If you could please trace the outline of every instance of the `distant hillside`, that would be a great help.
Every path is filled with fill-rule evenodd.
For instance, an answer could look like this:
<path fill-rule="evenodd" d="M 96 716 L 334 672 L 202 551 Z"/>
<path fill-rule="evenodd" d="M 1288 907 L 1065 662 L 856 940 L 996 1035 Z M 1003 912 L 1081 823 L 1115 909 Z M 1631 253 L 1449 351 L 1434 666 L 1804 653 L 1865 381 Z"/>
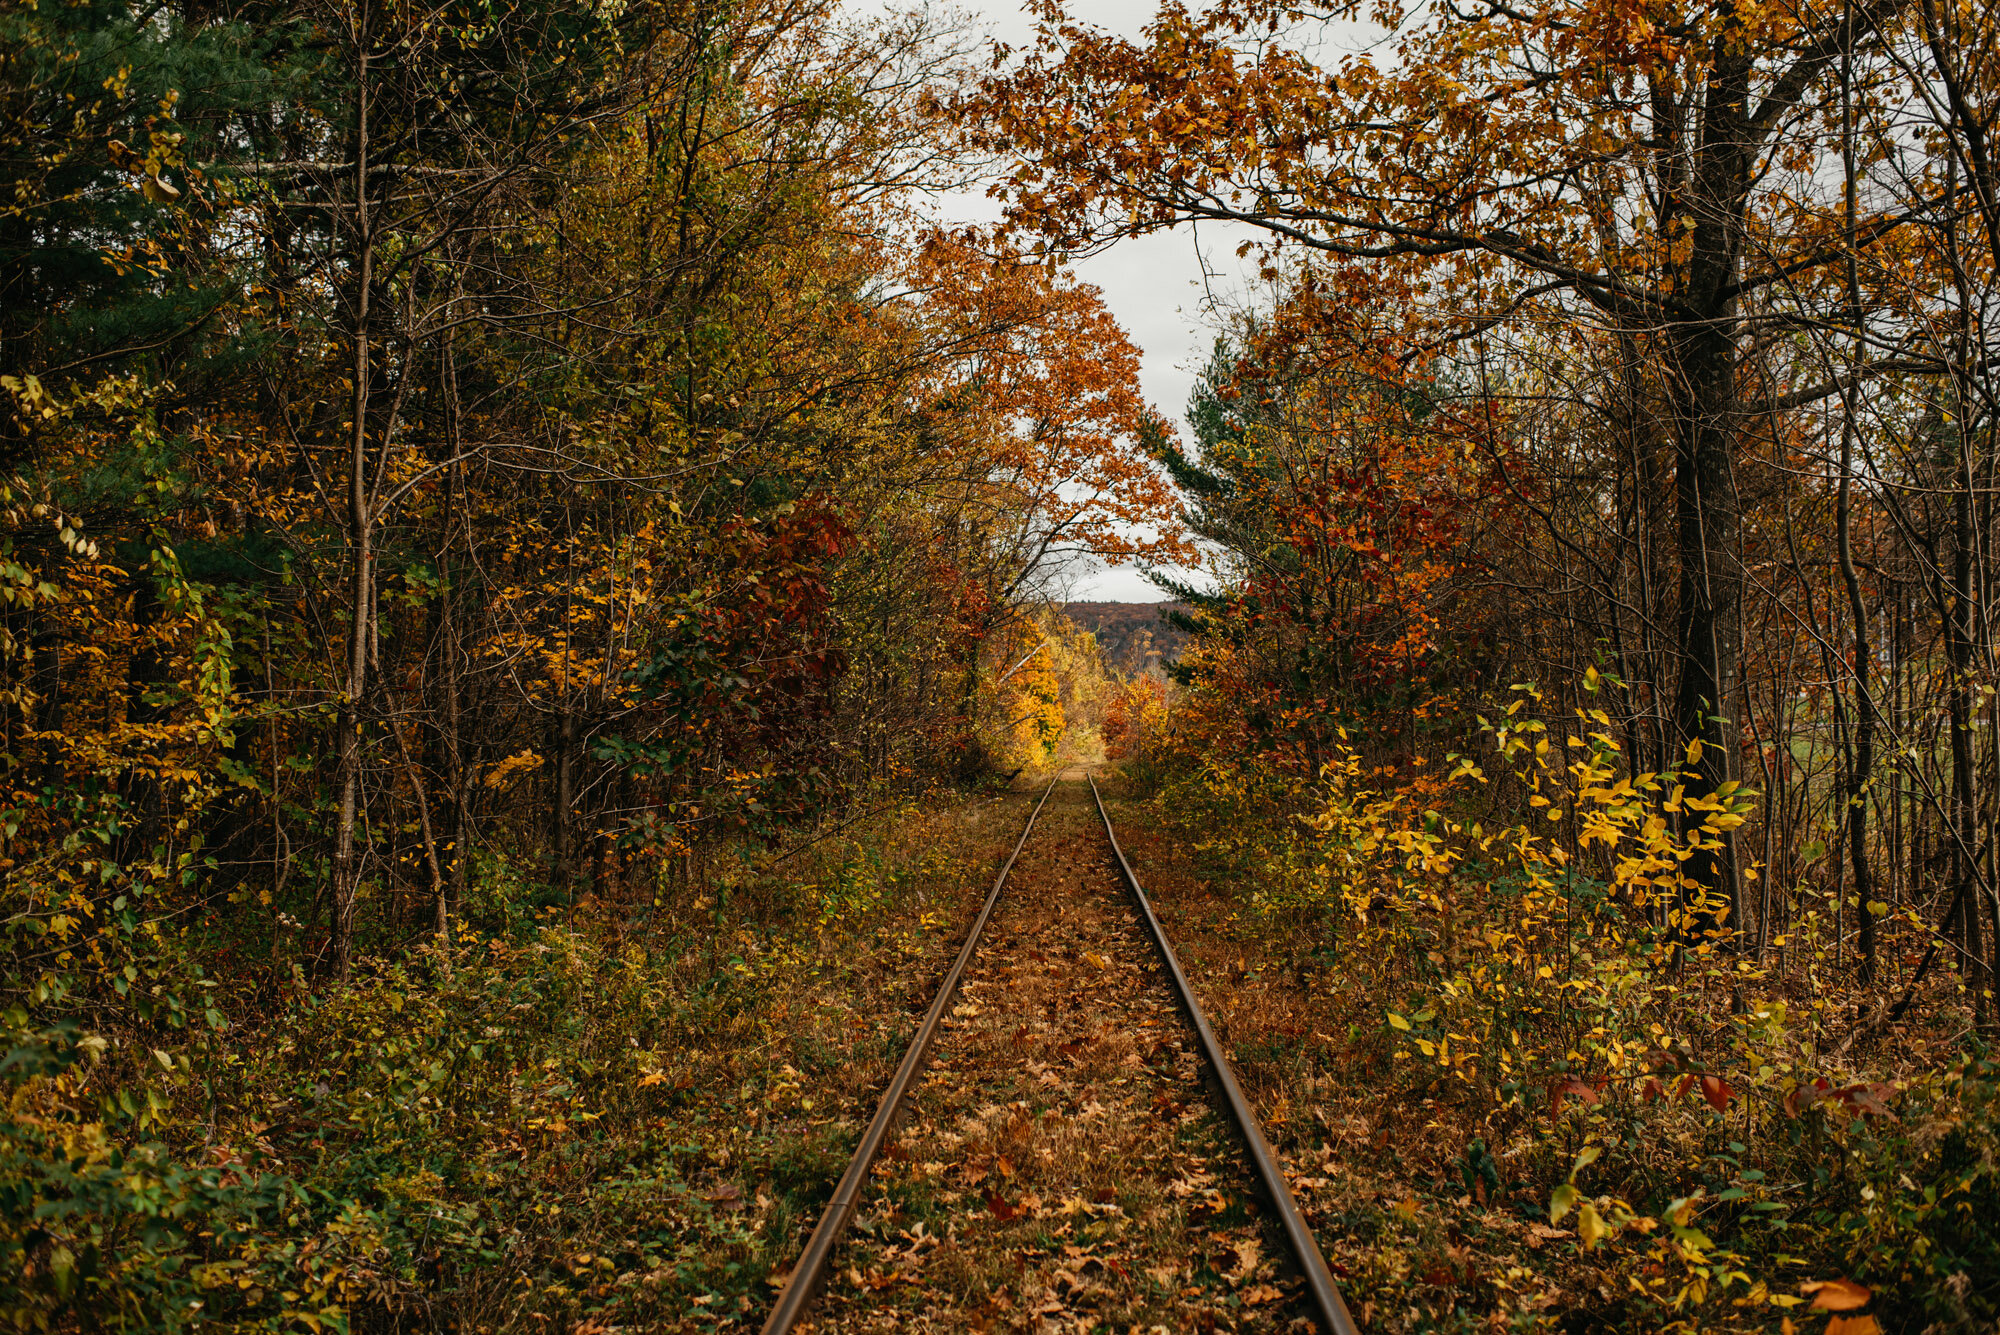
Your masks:
<path fill-rule="evenodd" d="M 1155 664 L 1163 665 L 1177 660 L 1190 638 L 1184 632 L 1162 620 L 1165 612 L 1184 608 L 1180 602 L 1139 603 L 1127 602 L 1071 602 L 1065 610 L 1072 622 L 1095 635 L 1107 665 L 1126 674 L 1138 673 Z"/>

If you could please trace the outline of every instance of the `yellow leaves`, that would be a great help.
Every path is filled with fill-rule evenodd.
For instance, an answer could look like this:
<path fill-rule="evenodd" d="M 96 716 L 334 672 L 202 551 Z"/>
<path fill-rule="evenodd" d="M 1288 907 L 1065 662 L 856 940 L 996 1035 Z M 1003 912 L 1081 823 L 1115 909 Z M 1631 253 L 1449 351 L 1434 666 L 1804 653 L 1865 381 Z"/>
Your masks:
<path fill-rule="evenodd" d="M 1598 1212 L 1594 1204 L 1586 1202 L 1578 1208 L 1576 1231 L 1587 1249 L 1592 1249 L 1613 1231 L 1605 1222 Z"/>
<path fill-rule="evenodd" d="M 63 411 L 56 401 L 44 388 L 38 377 L 31 374 L 18 377 L 10 375 L 0 376 L 0 386 L 14 399 L 16 412 L 24 417 L 52 421 Z M 37 506 L 39 512 L 43 507 Z"/>
<path fill-rule="evenodd" d="M 521 775 L 540 767 L 543 758 L 531 749 L 525 749 L 501 760 L 491 767 L 481 781 L 484 787 L 498 791 L 506 790 Z"/>
<path fill-rule="evenodd" d="M 1391 1012 L 1385 1012 L 1387 1022 L 1392 1028 L 1402 1031 L 1409 1031 L 1412 1027 L 1409 1021 L 1401 1015 Z"/>

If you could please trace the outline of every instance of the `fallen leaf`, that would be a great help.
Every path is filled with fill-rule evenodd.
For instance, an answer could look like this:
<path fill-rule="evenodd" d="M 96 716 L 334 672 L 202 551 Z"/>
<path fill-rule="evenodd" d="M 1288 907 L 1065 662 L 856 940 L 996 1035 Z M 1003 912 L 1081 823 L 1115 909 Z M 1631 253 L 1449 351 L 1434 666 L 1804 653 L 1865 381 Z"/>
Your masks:
<path fill-rule="evenodd" d="M 1834 1316 L 1829 1321 L 1825 1335 L 1881 1335 L 1882 1328 L 1874 1316 L 1865 1314 L 1851 1317 Z"/>

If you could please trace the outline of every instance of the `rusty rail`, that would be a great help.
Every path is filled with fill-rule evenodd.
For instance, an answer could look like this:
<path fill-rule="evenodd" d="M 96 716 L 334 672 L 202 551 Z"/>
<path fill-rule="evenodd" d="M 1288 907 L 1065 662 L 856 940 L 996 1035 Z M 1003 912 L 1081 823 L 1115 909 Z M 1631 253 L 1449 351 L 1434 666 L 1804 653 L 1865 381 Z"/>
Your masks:
<path fill-rule="evenodd" d="M 1320 1325 L 1327 1335 L 1358 1335 L 1358 1330 L 1345 1306 L 1310 1227 L 1305 1222 L 1277 1160 L 1218 1040 L 1133 870 L 1119 846 L 1095 780 L 1086 775 L 1116 861 L 1196 1032 L 1203 1054 L 1220 1087 L 1307 1284 Z"/>
<path fill-rule="evenodd" d="M 957 956 L 884 1094 L 855 1154 L 822 1215 L 763 1328 L 764 1335 L 789 1335 L 826 1282 L 833 1251 L 858 1207 L 869 1172 L 887 1140 L 902 1101 L 924 1063 L 935 1034 L 973 956 L 1010 873 L 1061 773 L 1045 788 L 976 917 Z M 1305 1222 L 1255 1114 L 1143 890 L 1119 846 L 1097 785 L 1086 775 L 1114 857 L 1194 1029 L 1204 1057 L 1219 1086 L 1305 1280 L 1319 1324 L 1328 1335 L 1359 1335 L 1309 1227 Z"/>
<path fill-rule="evenodd" d="M 922 1065 L 941 1021 L 974 954 L 1012 868 L 1027 841 L 1042 808 L 1060 776 L 1060 771 L 1044 790 L 968 932 L 963 945 L 887 1088 L 846 1172 L 840 1180 L 764 1326 L 762 1335 L 789 1335 L 823 1285 L 835 1246 L 857 1209 L 869 1171 L 888 1138 L 901 1103 Z"/>

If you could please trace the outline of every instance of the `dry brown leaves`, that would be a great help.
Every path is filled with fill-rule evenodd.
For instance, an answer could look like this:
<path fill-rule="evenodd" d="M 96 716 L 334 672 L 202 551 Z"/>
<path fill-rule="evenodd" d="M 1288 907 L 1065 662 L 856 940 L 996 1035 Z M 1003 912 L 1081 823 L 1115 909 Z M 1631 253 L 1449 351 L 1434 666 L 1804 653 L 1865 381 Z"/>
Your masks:
<path fill-rule="evenodd" d="M 1269 1331 L 1302 1329 L 1293 1280 L 1275 1240 L 1267 1240 L 1233 1134 L 1213 1112 L 1191 1037 L 1107 860 L 1108 850 L 1082 785 L 1060 787 L 1023 855 L 901 1124 L 898 1143 L 882 1160 L 811 1328 L 818 1331 L 1086 1330 L 1104 1328 Z"/>

